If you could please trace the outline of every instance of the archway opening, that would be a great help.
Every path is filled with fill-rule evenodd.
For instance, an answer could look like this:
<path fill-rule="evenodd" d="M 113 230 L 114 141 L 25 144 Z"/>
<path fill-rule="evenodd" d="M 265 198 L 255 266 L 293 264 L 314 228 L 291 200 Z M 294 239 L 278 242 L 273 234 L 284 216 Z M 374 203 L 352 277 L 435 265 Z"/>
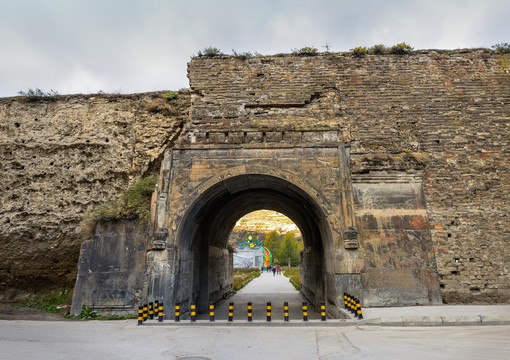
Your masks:
<path fill-rule="evenodd" d="M 316 200 L 299 187 L 283 179 L 274 176 L 250 174 L 231 177 L 212 186 L 198 197 L 186 214 L 178 233 L 178 266 L 174 296 L 175 301 L 184 304 L 196 303 L 199 312 L 206 312 L 210 302 L 216 303 L 232 294 L 232 254 L 228 249 L 229 237 L 237 221 L 245 215 L 254 211 L 266 209 L 275 211 L 285 215 L 295 223 L 301 231 L 303 239 L 301 289 L 302 294 L 316 307 L 328 298 L 336 298 L 334 283 L 333 256 L 331 234 L 326 216 Z"/>

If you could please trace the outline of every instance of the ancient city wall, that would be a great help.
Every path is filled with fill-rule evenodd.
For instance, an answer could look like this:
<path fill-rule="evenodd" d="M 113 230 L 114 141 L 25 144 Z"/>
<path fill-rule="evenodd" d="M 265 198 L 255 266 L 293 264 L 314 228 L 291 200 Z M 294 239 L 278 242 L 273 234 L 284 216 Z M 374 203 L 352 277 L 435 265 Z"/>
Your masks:
<path fill-rule="evenodd" d="M 55 98 L 28 99 L 21 97 L 0 99 L 0 230 L 0 299 L 6 300 L 24 293 L 57 288 L 71 288 L 74 284 L 80 247 L 84 237 L 81 227 L 82 218 L 93 208 L 118 198 L 134 180 L 151 170 L 158 172 L 160 157 L 166 147 L 171 145 L 179 133 L 188 112 L 188 96 L 183 95 L 184 107 L 179 109 L 162 97 L 163 93 L 134 95 L 88 95 L 62 96 Z"/>
<path fill-rule="evenodd" d="M 365 257 L 365 272 L 370 275 L 370 266 L 395 269 L 404 268 L 416 259 L 399 257 L 401 238 L 411 241 L 426 228 L 434 247 L 409 248 L 408 254 L 417 254 L 432 265 L 436 262 L 442 296 L 444 302 L 501 302 L 510 300 L 509 248 L 510 236 L 509 206 L 510 114 L 510 57 L 481 50 L 460 52 L 420 51 L 407 55 L 371 55 L 358 59 L 348 54 L 322 54 L 318 56 L 278 56 L 247 59 L 222 56 L 196 58 L 188 65 L 193 101 L 191 121 L 186 124 L 182 144 L 258 144 L 269 143 L 291 144 L 336 141 L 350 143 L 353 190 L 387 185 L 389 189 L 397 189 L 403 175 L 413 179 L 408 187 L 402 186 L 404 203 L 406 193 L 414 194 L 412 203 L 401 208 L 404 217 L 385 203 L 356 203 L 356 219 L 361 226 L 360 245 Z M 397 223 L 408 215 L 413 222 L 408 225 Z M 385 282 L 384 274 L 373 274 Z"/>
<path fill-rule="evenodd" d="M 122 96 L 104 95 L 60 97 L 54 101 L 29 102 L 22 98 L 0 99 L 0 245 L 0 299 L 7 299 L 23 291 L 73 286 L 82 236 L 80 222 L 88 211 L 119 196 L 133 180 L 152 169 L 157 170 L 164 149 L 198 143 L 209 149 L 221 144 L 234 144 L 240 148 L 269 143 L 290 147 L 304 143 L 342 142 L 350 146 L 350 171 L 355 192 L 355 216 L 358 223 L 371 224 L 365 233 L 360 232 L 360 249 L 366 257 L 365 266 L 377 263 L 387 267 L 402 267 L 416 259 L 399 257 L 399 239 L 412 236 L 417 228 L 431 238 L 433 247 L 409 248 L 406 254 L 417 254 L 437 268 L 443 301 L 450 303 L 505 302 L 510 301 L 510 222 L 509 218 L 510 172 L 510 56 L 480 50 L 459 52 L 419 51 L 406 55 L 370 55 L 358 59 L 349 54 L 323 54 L 316 56 L 273 56 L 248 59 L 223 56 L 194 58 L 188 66 L 193 105 L 188 118 L 188 106 L 170 112 L 159 93 Z M 402 175 L 413 180 L 403 187 L 403 194 L 414 194 L 402 211 L 418 219 L 404 235 L 399 233 L 401 215 L 385 210 L 392 207 L 382 202 L 371 203 L 363 200 L 364 192 L 385 192 L 376 184 L 378 179 L 392 189 L 398 188 Z M 376 245 L 373 240 L 377 234 L 384 240 Z"/>

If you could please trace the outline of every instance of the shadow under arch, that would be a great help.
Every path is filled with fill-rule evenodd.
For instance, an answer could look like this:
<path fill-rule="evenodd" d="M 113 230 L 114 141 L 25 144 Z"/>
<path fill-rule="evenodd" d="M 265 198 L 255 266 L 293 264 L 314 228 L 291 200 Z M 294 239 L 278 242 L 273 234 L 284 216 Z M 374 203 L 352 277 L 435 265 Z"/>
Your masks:
<path fill-rule="evenodd" d="M 208 304 L 229 296 L 232 291 L 232 261 L 227 249 L 228 238 L 237 220 L 249 212 L 265 209 L 277 211 L 289 217 L 299 228 L 302 234 L 304 243 L 301 278 L 303 296 L 316 306 L 327 298 L 336 298 L 335 288 L 331 282 L 334 278 L 333 263 L 333 248 L 331 231 L 325 212 L 316 198 L 300 187 L 285 179 L 276 176 L 250 173 L 232 176 L 217 182 L 202 191 L 188 210 L 181 223 L 177 236 L 177 251 L 178 269 L 173 298 L 180 303 L 196 302 L 199 312 L 207 311 Z"/>

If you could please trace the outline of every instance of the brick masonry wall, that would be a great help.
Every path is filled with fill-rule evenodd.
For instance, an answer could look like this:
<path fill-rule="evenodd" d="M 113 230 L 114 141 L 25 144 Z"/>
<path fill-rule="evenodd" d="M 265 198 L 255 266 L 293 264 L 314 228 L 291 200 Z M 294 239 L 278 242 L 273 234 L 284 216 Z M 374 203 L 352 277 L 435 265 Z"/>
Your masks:
<path fill-rule="evenodd" d="M 342 141 L 351 144 L 351 173 L 356 174 L 385 171 L 411 173 L 423 170 L 423 190 L 443 300 L 447 303 L 484 303 L 510 301 L 510 232 L 509 209 L 510 181 L 509 177 L 510 141 L 510 57 L 485 50 L 459 51 L 452 53 L 432 51 L 415 51 L 409 55 L 370 55 L 363 58 L 355 58 L 348 54 L 322 54 L 318 56 L 277 56 L 246 59 L 224 56 L 194 58 L 189 64 L 189 75 L 193 102 L 191 120 L 185 125 L 181 145 L 193 143 L 213 147 L 219 144 L 286 143 Z"/>

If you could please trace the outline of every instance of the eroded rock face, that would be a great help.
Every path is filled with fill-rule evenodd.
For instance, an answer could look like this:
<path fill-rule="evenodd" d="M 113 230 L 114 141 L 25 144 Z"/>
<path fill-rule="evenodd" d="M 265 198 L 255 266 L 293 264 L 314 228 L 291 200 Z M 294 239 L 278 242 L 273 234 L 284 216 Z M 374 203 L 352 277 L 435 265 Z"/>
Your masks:
<path fill-rule="evenodd" d="M 160 156 L 165 148 L 170 145 L 179 134 L 188 113 L 188 94 L 180 94 L 181 106 L 175 106 L 162 97 L 162 92 L 136 95 L 88 95 L 62 96 L 53 101 L 46 99 L 30 103 L 24 98 L 0 99 L 0 172 L 2 181 L 0 187 L 0 299 L 8 300 L 26 293 L 55 288 L 72 287 L 75 279 L 80 246 L 83 236 L 80 224 L 85 215 L 95 207 L 118 198 L 134 180 L 151 170 L 159 170 Z"/>

